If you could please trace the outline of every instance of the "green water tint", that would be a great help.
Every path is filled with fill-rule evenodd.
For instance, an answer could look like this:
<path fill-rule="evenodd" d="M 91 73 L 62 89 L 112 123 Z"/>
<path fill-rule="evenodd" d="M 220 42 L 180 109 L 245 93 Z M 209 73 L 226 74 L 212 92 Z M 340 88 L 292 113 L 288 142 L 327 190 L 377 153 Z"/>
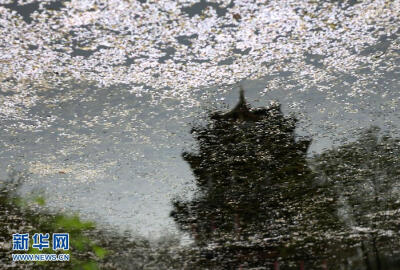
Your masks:
<path fill-rule="evenodd" d="M 23 199 L 15 193 L 24 180 L 25 175 L 13 172 L 7 182 L 3 183 L 0 192 L 0 242 L 10 244 L 0 248 L 0 265 L 12 266 L 12 253 L 41 254 L 70 254 L 70 261 L 66 262 L 16 262 L 14 269 L 74 269 L 79 270 L 114 269 L 142 269 L 146 266 L 164 270 L 166 266 L 179 269 L 181 258 L 173 255 L 177 249 L 177 241 L 165 238 L 159 245 L 153 246 L 145 239 L 137 237 L 132 239 L 130 233 L 120 234 L 100 229 L 94 222 L 81 220 L 78 215 L 56 214 L 51 214 L 39 209 L 35 205 L 45 206 L 45 199 L 41 196 L 34 196 L 30 199 Z M 30 237 L 35 233 L 47 233 L 51 234 L 55 232 L 69 233 L 70 249 L 66 251 L 53 251 L 50 247 L 42 250 L 32 248 L 33 241 L 29 240 L 30 246 L 28 251 L 12 251 L 12 233 L 22 233 L 29 233 Z M 175 246 L 174 250 L 169 248 Z"/>
<path fill-rule="evenodd" d="M 12 240 L 12 231 L 4 225 L 10 225 L 14 232 L 23 233 L 29 233 L 31 237 L 35 233 L 49 233 L 50 235 L 55 232 L 69 233 L 70 237 L 70 250 L 66 251 L 54 251 L 50 248 L 45 248 L 42 250 L 32 248 L 33 241 L 29 240 L 30 246 L 28 251 L 21 252 L 12 250 L 2 249 L 0 252 L 4 254 L 5 260 L 1 263 L 11 264 L 11 253 L 46 254 L 63 253 L 70 254 L 70 262 L 17 262 L 17 267 L 23 268 L 66 269 L 99 269 L 98 265 L 99 261 L 105 257 L 107 253 L 106 249 L 102 248 L 95 237 L 95 223 L 81 220 L 77 215 L 70 215 L 60 214 L 54 215 L 44 212 L 32 210 L 27 206 L 33 203 L 41 206 L 45 206 L 45 199 L 41 196 L 36 197 L 32 200 L 19 198 L 14 192 L 7 190 L 7 184 L 2 190 L 0 198 L 1 204 L 2 227 L 1 232 L 1 240 L 11 244 Z"/>

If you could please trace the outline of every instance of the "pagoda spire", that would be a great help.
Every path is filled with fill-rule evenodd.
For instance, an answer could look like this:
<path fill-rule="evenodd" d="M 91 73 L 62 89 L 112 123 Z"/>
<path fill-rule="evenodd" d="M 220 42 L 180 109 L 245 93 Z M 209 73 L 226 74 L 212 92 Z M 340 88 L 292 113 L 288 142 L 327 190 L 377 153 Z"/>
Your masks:
<path fill-rule="evenodd" d="M 242 86 L 240 85 L 239 97 L 239 101 L 235 107 L 230 111 L 226 113 L 222 114 L 221 113 L 217 113 L 212 116 L 213 119 L 224 119 L 236 121 L 255 121 L 259 120 L 260 116 L 256 114 L 251 111 L 245 99 L 244 90 Z"/>

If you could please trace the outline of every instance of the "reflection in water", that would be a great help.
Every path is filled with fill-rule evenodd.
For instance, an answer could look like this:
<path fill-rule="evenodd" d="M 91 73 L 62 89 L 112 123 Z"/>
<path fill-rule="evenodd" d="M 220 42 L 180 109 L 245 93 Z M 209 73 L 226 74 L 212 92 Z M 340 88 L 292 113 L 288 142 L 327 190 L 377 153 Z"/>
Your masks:
<path fill-rule="evenodd" d="M 98 269 L 153 269 L 361 269 L 399 269 L 400 265 L 398 258 L 400 239 L 398 229 L 400 217 L 399 183 L 400 179 L 400 140 L 386 135 L 380 135 L 377 127 L 366 130 L 357 141 L 323 153 L 307 160 L 306 155 L 310 140 L 295 137 L 296 119 L 292 116 L 283 116 L 279 104 L 273 103 L 268 108 L 251 109 L 246 102 L 243 92 L 237 106 L 231 112 L 211 114 L 209 123 L 205 126 L 195 126 L 192 131 L 199 145 L 198 153 L 184 153 L 183 157 L 191 165 L 198 191 L 190 200 L 174 199 L 171 215 L 180 229 L 190 235 L 194 241 L 189 245 L 180 245 L 179 239 L 166 235 L 157 242 L 127 234 L 122 235 L 95 227 L 91 222 L 84 222 L 74 216 L 50 214 L 29 209 L 15 193 L 24 178 L 16 174 L 0 190 L 0 265 L 11 265 L 11 249 L 9 245 L 12 233 L 17 230 L 32 233 L 41 232 L 68 231 L 71 236 L 71 258 L 75 259 L 69 264 L 17 264 L 17 269 Z M 36 198 L 35 203 L 45 205 L 44 198 Z"/>
<path fill-rule="evenodd" d="M 334 266 L 351 269 L 389 269 L 398 240 L 396 228 L 398 221 L 398 190 L 399 170 L 399 141 L 387 137 L 380 139 L 369 130 L 359 141 L 345 146 L 337 150 L 327 151 L 307 162 L 306 155 L 310 140 L 297 140 L 295 136 L 296 118 L 283 116 L 279 104 L 273 104 L 267 108 L 252 109 L 246 104 L 242 90 L 240 100 L 234 109 L 227 113 L 217 113 L 210 115 L 211 121 L 204 127 L 199 126 L 191 129 L 199 145 L 199 153 L 184 153 L 183 157 L 190 165 L 195 177 L 197 192 L 191 200 L 174 199 L 171 215 L 181 230 L 190 234 L 202 254 L 194 260 L 196 265 L 206 268 L 228 269 L 257 267 L 314 268 L 330 269 Z"/>
<path fill-rule="evenodd" d="M 327 151 L 315 159 L 316 169 L 331 188 L 336 190 L 339 197 L 338 208 L 339 212 L 346 225 L 342 230 L 349 236 L 348 240 L 361 251 L 364 258 L 366 269 L 390 269 L 400 269 L 400 260 L 393 261 L 399 254 L 399 250 L 400 192 L 400 140 L 387 136 L 378 136 L 378 128 L 370 128 L 356 142 L 345 145 L 336 150 Z"/>

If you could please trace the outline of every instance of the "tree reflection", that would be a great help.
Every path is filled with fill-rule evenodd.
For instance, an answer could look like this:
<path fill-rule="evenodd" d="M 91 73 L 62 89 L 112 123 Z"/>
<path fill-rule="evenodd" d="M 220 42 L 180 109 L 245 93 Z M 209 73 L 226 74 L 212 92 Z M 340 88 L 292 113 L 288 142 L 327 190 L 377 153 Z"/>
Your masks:
<path fill-rule="evenodd" d="M 293 117 L 284 117 L 279 104 L 273 104 L 267 108 L 251 109 L 245 101 L 242 89 L 239 102 L 233 110 L 227 113 L 217 113 L 210 115 L 210 123 L 204 127 L 198 126 L 191 130 L 200 147 L 198 153 L 184 153 L 183 158 L 191 165 L 198 190 L 191 201 L 177 200 L 173 202 L 174 209 L 171 214 L 181 230 L 190 233 L 207 258 L 202 263 L 213 262 L 221 268 L 244 266 L 265 266 L 279 260 L 286 260 L 293 263 L 301 260 L 321 263 L 335 245 L 335 241 L 327 241 L 333 231 L 337 231 L 342 225 L 336 214 L 336 194 L 325 184 L 316 184 L 315 175 L 307 165 L 306 154 L 311 140 L 304 139 L 296 140 L 295 129 L 297 120 Z"/>
<path fill-rule="evenodd" d="M 399 261 L 392 261 L 399 255 L 400 247 L 400 234 L 399 230 L 400 218 L 400 140 L 389 136 L 378 136 L 379 129 L 372 128 L 363 133 L 358 141 L 343 146 L 335 150 L 327 151 L 315 159 L 316 169 L 324 180 L 331 183 L 330 184 L 340 196 L 338 207 L 342 219 L 347 223 L 343 230 L 349 236 L 349 240 L 357 240 L 356 245 L 361 251 L 367 269 L 400 269 Z"/>

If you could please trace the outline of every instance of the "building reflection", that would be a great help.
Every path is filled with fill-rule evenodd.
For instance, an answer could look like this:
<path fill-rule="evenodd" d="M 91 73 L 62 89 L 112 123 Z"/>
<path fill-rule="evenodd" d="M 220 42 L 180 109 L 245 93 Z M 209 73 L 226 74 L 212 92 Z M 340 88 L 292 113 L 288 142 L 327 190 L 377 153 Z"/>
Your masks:
<path fill-rule="evenodd" d="M 189 201 L 177 200 L 173 202 L 174 209 L 171 214 L 180 229 L 190 234 L 198 245 L 205 253 L 208 261 L 213 261 L 222 268 L 226 268 L 244 265 L 253 267 L 262 265 L 273 264 L 278 260 L 303 261 L 317 257 L 323 260 L 328 257 L 333 244 L 325 238 L 329 231 L 342 225 L 336 214 L 336 196 L 325 184 L 316 185 L 316 176 L 307 165 L 306 154 L 311 141 L 307 139 L 300 139 L 295 136 L 296 119 L 292 116 L 284 116 L 279 104 L 275 103 L 266 108 L 253 109 L 246 103 L 242 89 L 239 101 L 234 109 L 226 113 L 217 112 L 211 115 L 209 125 L 193 127 L 192 133 L 198 143 L 199 149 L 198 153 L 184 153 L 183 158 L 189 163 L 195 177 L 197 192 L 193 199 Z"/>

